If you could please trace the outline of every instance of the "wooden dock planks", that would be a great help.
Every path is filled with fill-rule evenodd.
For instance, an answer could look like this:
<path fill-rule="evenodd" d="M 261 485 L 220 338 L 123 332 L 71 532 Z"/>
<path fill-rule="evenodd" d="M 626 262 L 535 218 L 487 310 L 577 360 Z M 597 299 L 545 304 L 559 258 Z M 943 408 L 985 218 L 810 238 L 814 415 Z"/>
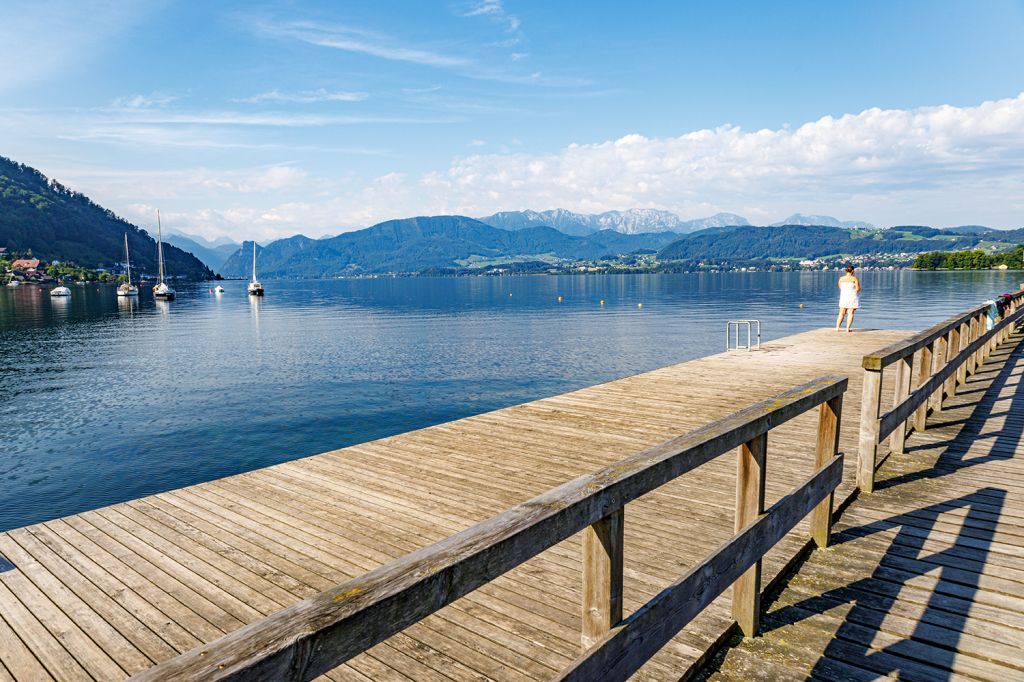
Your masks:
<path fill-rule="evenodd" d="M 835 526 L 835 545 L 808 558 L 765 612 L 763 637 L 745 640 L 723 653 L 700 676 L 712 680 L 757 680 L 756 669 L 772 669 L 772 679 L 872 679 L 891 676 L 909 680 L 1024 679 L 1024 524 L 1024 336 L 1018 331 L 928 421 L 926 431 L 909 436 L 905 454 L 894 455 L 880 468 L 876 493 L 856 499 Z"/>
<path fill-rule="evenodd" d="M 817 376 L 837 372 L 851 377 L 840 437 L 841 451 L 856 452 L 861 355 L 905 337 L 908 332 L 868 331 L 848 335 L 822 329 L 768 343 L 758 352 L 721 354 L 530 403 L 0 534 L 0 551 L 18 567 L 0 576 L 0 678 L 118 679 L 462 529 L 563 482 Z M 329 677 L 341 680 L 414 679 L 418 680 L 541 679 L 553 676 L 580 653 L 580 541 L 577 535 L 333 671 Z M 627 506 L 625 516 L 624 612 L 629 614 L 733 533 L 735 458 L 723 457 Z M 765 504 L 771 504 L 814 469 L 817 416 L 808 414 L 772 432 L 768 444 Z M 722 637 L 731 620 L 727 597 L 716 601 L 637 675 L 642 679 L 663 679 L 684 674 Z M 766 557 L 762 572 L 768 582 L 806 545 L 805 523 Z M 848 457 L 837 504 L 852 490 L 855 457 Z"/>

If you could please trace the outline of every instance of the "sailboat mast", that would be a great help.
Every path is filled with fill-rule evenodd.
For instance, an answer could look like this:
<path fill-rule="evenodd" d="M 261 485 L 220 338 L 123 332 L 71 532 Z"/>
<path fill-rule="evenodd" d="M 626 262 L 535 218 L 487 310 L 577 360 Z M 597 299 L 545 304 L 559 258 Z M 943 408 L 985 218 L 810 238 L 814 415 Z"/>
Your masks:
<path fill-rule="evenodd" d="M 159 209 L 157 209 L 158 225 L 158 257 L 159 279 L 159 283 L 164 283 L 164 266 L 162 248 L 162 232 Z"/>
<path fill-rule="evenodd" d="M 127 232 L 124 236 L 125 242 L 126 265 L 127 279 L 127 284 L 131 287 L 130 261 L 128 246 Z"/>
<path fill-rule="evenodd" d="M 256 273 L 256 243 L 254 239 L 253 248 L 253 253 L 252 276 L 252 282 L 257 282 Z"/>

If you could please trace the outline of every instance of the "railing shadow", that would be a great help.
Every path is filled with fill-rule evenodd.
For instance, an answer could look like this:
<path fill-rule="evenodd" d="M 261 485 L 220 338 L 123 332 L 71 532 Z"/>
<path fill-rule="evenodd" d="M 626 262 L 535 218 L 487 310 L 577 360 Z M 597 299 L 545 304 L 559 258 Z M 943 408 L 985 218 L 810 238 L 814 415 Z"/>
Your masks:
<path fill-rule="evenodd" d="M 993 540 L 998 518 L 1005 501 L 1006 491 L 990 487 L 972 493 L 914 510 L 913 515 L 903 514 L 846 530 L 835 537 L 838 542 L 847 542 L 895 529 L 899 530 L 870 576 L 775 610 L 766 625 L 767 631 L 851 604 L 834 636 L 810 673 L 811 678 L 835 678 L 834 660 L 885 676 L 894 675 L 900 679 L 947 680 L 953 678 L 952 670 L 957 651 Z M 933 575 L 937 567 L 939 572 L 927 602 L 909 633 L 897 626 L 888 627 L 889 635 L 878 638 L 885 620 L 889 618 L 904 586 L 925 575 Z M 959 509 L 966 510 L 961 528 L 951 546 L 941 551 L 927 553 L 925 545 L 940 515 Z"/>
<path fill-rule="evenodd" d="M 848 529 L 834 535 L 833 546 L 897 530 L 893 539 L 876 538 L 887 544 L 871 575 L 774 610 L 764 621 L 765 632 L 827 612 L 834 612 L 843 620 L 810 674 L 810 678 L 836 678 L 835 660 L 876 674 L 904 679 L 951 680 L 958 647 L 987 562 L 1008 491 L 992 486 Z M 931 442 L 908 448 L 908 452 L 942 448 L 942 452 L 930 467 L 878 481 L 876 491 L 892 490 L 915 481 L 941 478 L 980 464 L 1010 459 L 1024 437 L 1024 420 L 1006 419 L 998 432 L 984 433 L 991 419 L 1024 412 L 1024 381 L 1018 372 L 1024 361 L 1024 344 L 1015 346 L 1004 357 L 992 356 L 993 369 L 976 374 L 978 398 L 955 409 L 970 409 L 969 417 L 952 419 L 948 424 L 963 424 L 957 434 L 946 442 Z M 949 545 L 940 551 L 928 551 L 928 542 L 942 515 L 952 513 L 962 522 L 954 540 L 948 542 L 949 532 L 940 542 Z M 912 626 L 904 619 L 909 617 L 906 604 L 893 612 L 902 591 L 910 582 L 925 583 L 930 593 L 924 607 L 909 607 Z M 983 441 L 991 441 L 987 454 L 971 456 L 972 447 Z M 1015 381 L 1018 387 L 1009 396 L 1001 395 Z M 934 576 L 939 570 L 934 585 L 925 576 Z"/>
<path fill-rule="evenodd" d="M 983 379 L 990 382 L 967 417 L 944 423 L 931 423 L 933 428 L 960 423 L 964 424 L 952 439 L 944 442 L 928 442 L 906 447 L 908 453 L 939 448 L 945 448 L 934 464 L 929 468 L 878 480 L 875 485 L 876 492 L 919 480 L 940 478 L 964 468 L 994 461 L 1012 459 L 1014 450 L 1024 436 L 1024 422 L 1008 419 L 1000 431 L 990 434 L 982 433 L 990 419 L 1005 414 L 1024 413 L 1024 391 L 1020 390 L 1024 383 L 1024 379 L 1019 379 L 1017 388 L 1009 398 L 999 396 L 1011 381 L 1024 358 L 1024 342 L 1011 350 L 991 380 Z M 989 454 L 969 457 L 971 448 L 981 440 L 992 440 Z M 959 405 L 956 409 L 967 409 L 970 405 Z"/>

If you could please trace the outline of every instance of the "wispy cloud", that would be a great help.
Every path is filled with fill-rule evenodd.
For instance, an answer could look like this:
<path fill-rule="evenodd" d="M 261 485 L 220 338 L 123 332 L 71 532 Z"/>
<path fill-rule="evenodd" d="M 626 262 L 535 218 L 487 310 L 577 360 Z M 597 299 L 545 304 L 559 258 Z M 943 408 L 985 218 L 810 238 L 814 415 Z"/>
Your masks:
<path fill-rule="evenodd" d="M 270 102 L 295 103 L 344 102 L 359 102 L 367 99 L 369 94 L 362 92 L 340 91 L 328 91 L 320 87 L 320 89 L 295 92 L 282 92 L 276 89 L 246 98 L 235 99 L 236 102 L 252 104 Z"/>
<path fill-rule="evenodd" d="M 259 31 L 276 37 L 294 39 L 313 45 L 355 53 L 359 53 L 385 59 L 438 67 L 455 67 L 468 65 L 471 61 L 464 58 L 440 54 L 429 50 L 403 46 L 391 37 L 357 28 L 309 21 L 297 21 L 278 23 L 264 21 L 257 24 Z"/>
<path fill-rule="evenodd" d="M 144 109 L 157 107 L 165 107 L 179 99 L 178 96 L 170 95 L 159 93 L 151 93 L 146 95 L 140 94 L 118 97 L 111 104 L 114 108 L 137 109 Z"/>
<path fill-rule="evenodd" d="M 484 16 L 505 24 L 509 32 L 515 32 L 520 28 L 521 22 L 517 17 L 508 13 L 504 7 L 502 0 L 481 0 L 470 7 L 470 9 L 463 13 L 463 16 L 468 17 Z"/>
<path fill-rule="evenodd" d="M 451 118 L 428 118 L 406 117 L 303 114 L 280 112 L 249 113 L 234 111 L 186 112 L 171 112 L 143 110 L 133 116 L 124 118 L 123 122 L 127 124 L 225 126 L 304 127 L 342 126 L 370 124 L 427 124 L 456 122 Z"/>
<path fill-rule="evenodd" d="M 280 39 L 295 40 L 311 45 L 390 60 L 452 70 L 469 79 L 534 86 L 557 87 L 579 87 L 592 84 L 590 80 L 549 74 L 541 72 L 523 73 L 511 69 L 508 61 L 498 65 L 490 65 L 479 59 L 463 56 L 455 56 L 431 49 L 404 45 L 398 38 L 356 27 L 308 20 L 284 21 L 262 19 L 249 21 L 254 30 L 263 35 Z M 490 45 L 508 47 L 524 44 L 518 18 L 507 14 L 500 3 L 481 3 L 462 16 L 484 16 L 504 24 L 508 32 L 516 34 Z M 509 58 L 513 64 L 530 55 L 520 48 Z"/>

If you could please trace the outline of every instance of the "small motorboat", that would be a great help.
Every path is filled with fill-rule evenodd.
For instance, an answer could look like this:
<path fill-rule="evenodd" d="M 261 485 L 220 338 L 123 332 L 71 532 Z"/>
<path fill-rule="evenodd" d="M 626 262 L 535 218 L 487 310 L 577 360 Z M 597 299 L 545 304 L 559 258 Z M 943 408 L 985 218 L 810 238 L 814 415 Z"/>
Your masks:
<path fill-rule="evenodd" d="M 20 281 L 19 281 L 15 279 L 11 279 L 6 285 L 8 287 L 17 287 L 21 285 Z"/>
<path fill-rule="evenodd" d="M 214 288 L 214 293 L 219 294 L 224 293 L 225 289 L 222 286 L 218 285 Z"/>
<path fill-rule="evenodd" d="M 64 286 L 60 286 L 53 288 L 50 292 L 50 297 L 71 297 L 71 291 L 68 287 Z"/>

